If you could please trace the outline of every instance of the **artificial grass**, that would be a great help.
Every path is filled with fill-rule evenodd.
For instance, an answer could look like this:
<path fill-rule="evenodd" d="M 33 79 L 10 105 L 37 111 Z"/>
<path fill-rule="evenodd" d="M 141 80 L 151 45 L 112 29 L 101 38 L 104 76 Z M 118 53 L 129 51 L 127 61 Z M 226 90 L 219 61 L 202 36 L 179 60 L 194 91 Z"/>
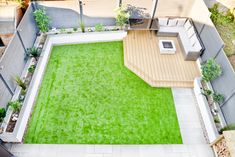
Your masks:
<path fill-rule="evenodd" d="M 52 52 L 36 103 L 25 138 L 25 143 L 80 144 L 178 144 L 182 143 L 181 137 L 174 105 L 171 89 L 167 88 L 155 88 L 151 87 L 125 67 L 123 61 L 123 47 L 122 42 L 93 43 L 73 45 L 54 46 Z"/>

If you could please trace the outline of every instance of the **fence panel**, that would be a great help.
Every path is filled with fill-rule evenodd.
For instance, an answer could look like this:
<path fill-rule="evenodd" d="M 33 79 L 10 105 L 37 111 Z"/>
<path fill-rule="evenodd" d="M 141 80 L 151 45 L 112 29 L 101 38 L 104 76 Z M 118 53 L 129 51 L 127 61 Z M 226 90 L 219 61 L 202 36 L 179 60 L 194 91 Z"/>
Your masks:
<path fill-rule="evenodd" d="M 36 24 L 34 20 L 33 13 L 33 9 L 32 5 L 30 5 L 26 12 L 17 29 L 19 33 L 26 48 L 28 48 L 32 46 L 33 46 L 34 43 L 36 38 L 37 30 Z"/>
<path fill-rule="evenodd" d="M 24 44 L 26 49 L 27 48 L 32 47 L 36 38 L 36 35 L 37 29 L 33 20 L 33 13 L 32 15 L 33 9 L 31 5 L 30 5 L 26 12 L 17 29 L 19 31 L 20 37 L 19 37 L 17 33 L 15 33 L 4 53 L 0 61 L 0 65 L 2 68 L 1 73 L 4 79 L 12 90 L 14 91 L 16 87 L 16 85 L 14 81 L 14 77 L 19 76 L 20 76 L 24 68 L 26 63 L 25 58 L 25 50 L 23 44 Z M 7 103 L 11 98 L 10 93 L 5 90 L 7 90 L 5 86 L 1 80 L 0 81 L 0 106 L 5 106 Z M 22 43 L 21 41 L 22 38 Z"/>
<path fill-rule="evenodd" d="M 195 7 L 193 6 L 191 11 L 190 16 L 194 21 L 196 28 L 199 33 L 203 43 L 204 43 L 205 49 L 204 53 L 201 57 L 203 62 L 210 58 L 216 58 L 216 62 L 221 65 L 222 69 L 222 75 L 218 78 L 211 82 L 212 86 L 215 91 L 220 93 L 224 95 L 225 96 L 225 100 L 229 98 L 230 98 L 221 108 L 222 111 L 224 115 L 225 119 L 228 124 L 235 123 L 235 113 L 234 115 L 235 107 L 235 95 L 232 94 L 235 92 L 235 74 L 233 69 L 228 59 L 223 50 L 224 49 L 221 49 L 224 44 L 222 39 L 221 38 L 209 16 L 210 12 L 202 1 L 195 1 Z M 200 12 L 199 13 L 198 8 L 200 8 Z M 202 7 L 197 7 L 197 6 L 201 6 Z"/>
<path fill-rule="evenodd" d="M 14 82 L 14 77 L 18 75 L 20 76 L 23 69 L 25 65 L 25 59 L 24 61 L 25 53 L 24 49 L 17 34 L 15 34 L 12 39 L 10 43 L 5 51 L 4 56 L 3 54 L 2 58 L 0 62 L 0 65 L 4 67 L 3 68 L 1 71 L 2 74 L 6 82 L 9 84 L 10 88 L 14 90 L 16 86 L 16 85 Z"/>
<path fill-rule="evenodd" d="M 234 96 L 230 99 L 229 100 L 229 101 L 222 106 L 221 109 L 223 113 L 225 118 L 226 118 L 227 123 L 231 124 L 235 124 L 235 118 L 234 114 L 235 108 L 235 96 Z"/>
<path fill-rule="evenodd" d="M 205 48 L 205 50 L 202 56 L 202 60 L 205 61 L 210 58 L 214 58 L 221 49 L 222 47 L 223 49 L 224 44 L 219 34 L 211 21 L 206 24 L 205 25 L 203 29 L 200 34 L 200 36 L 204 44 Z"/>
<path fill-rule="evenodd" d="M 11 98 L 12 97 L 11 93 L 10 93 L 5 85 L 1 80 L 0 82 L 0 107 L 6 107 L 6 105 Z"/>

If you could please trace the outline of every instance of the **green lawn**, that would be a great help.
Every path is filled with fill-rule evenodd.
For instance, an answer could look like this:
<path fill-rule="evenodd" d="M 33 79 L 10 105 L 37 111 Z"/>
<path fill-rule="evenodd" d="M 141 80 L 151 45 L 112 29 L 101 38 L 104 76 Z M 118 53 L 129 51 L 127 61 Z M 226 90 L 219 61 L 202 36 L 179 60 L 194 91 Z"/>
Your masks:
<path fill-rule="evenodd" d="M 83 144 L 180 144 L 182 142 L 173 100 L 171 89 L 167 88 L 152 88 L 123 65 L 123 47 L 122 42 L 108 42 L 104 43 L 92 43 L 75 45 L 57 46 L 53 48 L 52 52 L 37 100 L 24 141 L 26 143 L 55 143 L 62 144 L 66 143 Z"/>

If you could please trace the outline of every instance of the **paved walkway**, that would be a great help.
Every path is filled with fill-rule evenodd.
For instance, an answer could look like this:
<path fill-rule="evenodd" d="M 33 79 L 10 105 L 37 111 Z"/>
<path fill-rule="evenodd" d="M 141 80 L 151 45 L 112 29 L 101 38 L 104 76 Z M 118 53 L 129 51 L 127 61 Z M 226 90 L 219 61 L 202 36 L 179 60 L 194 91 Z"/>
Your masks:
<path fill-rule="evenodd" d="M 193 89 L 189 88 L 173 88 L 172 91 L 174 99 L 176 111 L 178 117 L 178 121 L 180 126 L 181 135 L 183 139 L 183 143 L 186 144 L 205 144 L 207 143 L 204 137 L 202 126 L 200 122 L 199 114 L 197 109 L 196 102 L 193 91 Z"/>
<path fill-rule="evenodd" d="M 18 157 L 67 157 L 71 156 L 82 157 L 214 157 L 211 147 L 207 144 L 205 139 L 203 135 L 202 127 L 200 123 L 200 119 L 197 112 L 196 103 L 192 89 L 186 88 L 173 88 L 172 91 L 175 102 L 176 110 L 179 122 L 181 134 L 183 139 L 183 144 L 175 145 L 64 145 L 28 144 L 17 144 L 9 145 L 8 148 L 12 153 Z"/>

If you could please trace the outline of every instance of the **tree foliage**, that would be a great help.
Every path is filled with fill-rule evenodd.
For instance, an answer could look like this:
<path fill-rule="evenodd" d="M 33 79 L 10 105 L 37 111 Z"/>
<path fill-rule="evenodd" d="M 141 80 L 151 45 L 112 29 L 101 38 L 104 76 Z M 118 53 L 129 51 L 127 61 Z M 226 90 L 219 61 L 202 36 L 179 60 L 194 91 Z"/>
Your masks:
<path fill-rule="evenodd" d="M 202 72 L 202 79 L 207 82 L 211 81 L 217 78 L 221 75 L 222 71 L 221 72 L 221 67 L 220 65 L 216 63 L 214 59 L 210 59 L 204 64 L 203 64 L 201 68 Z"/>

